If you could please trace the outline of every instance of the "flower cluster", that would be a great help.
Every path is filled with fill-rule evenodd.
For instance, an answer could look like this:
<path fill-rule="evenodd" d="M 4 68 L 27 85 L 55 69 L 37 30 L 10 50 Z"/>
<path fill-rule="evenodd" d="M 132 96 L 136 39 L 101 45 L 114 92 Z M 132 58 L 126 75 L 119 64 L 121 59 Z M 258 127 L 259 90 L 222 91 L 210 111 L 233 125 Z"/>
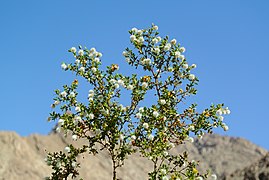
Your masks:
<path fill-rule="evenodd" d="M 221 127 L 226 131 L 229 127 L 223 122 L 225 114 L 230 114 L 230 109 L 224 108 L 224 104 L 213 105 L 201 112 L 196 111 L 197 104 L 193 104 L 182 111 L 178 111 L 178 105 L 183 102 L 189 96 L 194 95 L 198 92 L 195 87 L 198 83 L 198 79 L 192 71 L 196 68 L 195 64 L 189 65 L 184 54 L 186 50 L 176 39 L 169 40 L 168 36 L 162 38 L 158 32 L 158 26 L 154 25 L 147 29 L 132 28 L 129 32 L 133 48 L 127 48 L 122 54 L 129 65 L 145 70 L 144 75 L 140 77 L 136 74 L 125 76 L 119 73 L 119 65 L 113 64 L 105 70 L 100 69 L 102 53 L 97 52 L 95 48 L 87 49 L 80 46 L 77 50 L 74 46 L 69 50 L 75 58 L 75 62 L 70 64 L 62 63 L 60 68 L 71 71 L 85 79 L 90 85 L 87 97 L 88 101 L 83 103 L 78 101 L 77 97 L 78 79 L 74 80 L 70 86 L 65 85 L 62 90 L 55 90 L 56 96 L 51 107 L 57 109 L 50 114 L 49 120 L 58 120 L 57 131 L 63 132 L 75 141 L 80 138 L 89 140 L 89 145 L 79 148 L 75 148 L 71 145 L 64 148 L 65 152 L 49 154 L 48 158 L 55 171 L 51 179 L 65 177 L 71 174 L 75 177 L 78 175 L 76 157 L 80 153 L 88 152 L 93 155 L 104 149 L 108 151 L 112 161 L 113 179 L 116 179 L 116 170 L 124 164 L 124 160 L 132 153 L 137 152 L 154 163 L 153 170 L 149 174 L 149 179 L 195 179 L 207 178 L 210 174 L 201 174 L 196 168 L 197 162 L 188 160 L 187 151 L 180 155 L 171 154 L 170 150 L 181 144 L 188 142 L 193 144 L 194 138 L 190 135 L 195 135 L 201 138 L 206 132 L 211 134 L 214 127 Z M 140 106 L 149 90 L 155 92 L 153 98 L 158 100 L 149 106 Z M 127 91 L 131 98 L 128 105 L 120 104 L 121 97 Z M 214 180 L 217 175 L 211 175 Z M 68 172 L 63 170 L 69 168 Z"/>

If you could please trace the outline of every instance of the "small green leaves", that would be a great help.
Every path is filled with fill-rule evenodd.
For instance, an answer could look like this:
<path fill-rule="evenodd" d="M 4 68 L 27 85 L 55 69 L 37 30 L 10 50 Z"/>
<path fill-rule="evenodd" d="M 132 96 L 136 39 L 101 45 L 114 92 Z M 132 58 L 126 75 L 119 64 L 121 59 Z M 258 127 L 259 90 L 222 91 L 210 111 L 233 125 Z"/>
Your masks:
<path fill-rule="evenodd" d="M 230 110 L 222 104 L 212 105 L 208 109 L 198 112 L 196 103 L 184 109 L 179 109 L 179 104 L 184 102 L 188 97 L 197 93 L 196 86 L 199 82 L 198 78 L 192 71 L 196 68 L 195 64 L 189 65 L 184 54 L 186 49 L 180 45 L 176 39 L 171 39 L 167 36 L 163 37 L 159 36 L 158 26 L 152 24 L 151 28 L 145 29 L 132 28 L 130 32 L 130 41 L 133 47 L 125 49 L 122 54 L 129 65 L 144 71 L 141 75 L 135 74 L 126 76 L 119 73 L 120 69 L 119 64 L 112 64 L 103 71 L 100 67 L 102 54 L 94 48 L 89 49 L 79 46 L 77 50 L 74 46 L 68 50 L 75 59 L 71 64 L 62 63 L 61 68 L 66 71 L 70 71 L 88 82 L 89 91 L 85 101 L 79 103 L 77 90 L 80 85 L 78 79 L 74 79 L 70 85 L 64 85 L 62 89 L 55 90 L 54 101 L 51 106 L 54 111 L 50 113 L 48 120 L 58 121 L 56 130 L 64 132 L 66 136 L 70 136 L 75 141 L 79 139 L 86 139 L 90 143 L 80 148 L 69 145 L 65 148 L 65 152 L 49 153 L 46 161 L 54 171 L 50 179 L 64 179 L 70 176 L 74 178 L 80 174 L 77 169 L 80 165 L 77 161 L 77 155 L 87 152 L 94 155 L 103 150 L 108 151 L 112 161 L 113 179 L 117 177 L 116 170 L 123 165 L 128 156 L 136 152 L 153 162 L 153 170 L 149 173 L 149 179 L 155 180 L 160 179 L 196 179 L 208 176 L 197 171 L 198 162 L 188 160 L 188 153 L 174 155 L 170 150 L 184 143 L 194 143 L 193 135 L 201 138 L 205 132 L 212 133 L 213 128 L 222 127 L 225 131 L 229 128 L 224 122 L 224 115 L 230 114 Z M 150 99 L 157 99 L 156 103 L 152 100 L 149 106 L 141 106 L 146 95 L 153 92 Z M 121 102 L 122 98 L 126 99 Z"/>

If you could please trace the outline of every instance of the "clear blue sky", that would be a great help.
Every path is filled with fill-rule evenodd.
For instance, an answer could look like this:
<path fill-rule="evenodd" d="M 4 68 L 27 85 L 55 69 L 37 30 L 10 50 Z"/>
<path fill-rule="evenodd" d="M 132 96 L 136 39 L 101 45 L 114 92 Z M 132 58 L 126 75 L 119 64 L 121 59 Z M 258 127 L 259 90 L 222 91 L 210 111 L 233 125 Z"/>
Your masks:
<path fill-rule="evenodd" d="M 0 20 L 1 24 L 0 33 L 1 64 L 0 113 L 0 130 L 12 130 L 22 135 L 28 135 L 32 133 L 48 134 L 54 123 L 47 123 L 46 120 L 49 114 L 55 88 L 60 88 L 62 84 L 70 83 L 72 76 L 67 72 L 61 70 L 60 65 L 62 61 L 70 62 L 71 58 L 67 52 L 69 48 L 80 44 L 89 47 L 95 47 L 103 53 L 103 61 L 109 64 L 113 62 L 121 65 L 122 69 L 128 69 L 121 54 L 124 49 L 129 45 L 129 35 L 127 31 L 133 27 L 144 28 L 150 26 L 152 22 L 158 25 L 162 35 L 168 35 L 172 38 L 176 38 L 187 50 L 186 55 L 190 63 L 197 63 L 197 68 L 194 72 L 199 78 L 198 95 L 192 100 L 198 103 L 201 108 L 205 108 L 212 103 L 225 103 L 232 111 L 231 115 L 225 118 L 226 123 L 230 126 L 230 131 L 224 132 L 217 130 L 218 133 L 245 138 L 269 150 L 269 126 L 268 109 L 269 97 L 268 93 L 269 85 L 268 57 L 269 47 L 269 0 L 227 0 L 223 1 L 209 0 L 199 1 L 195 0 L 143 1 L 145 0 L 127 1 L 120 0 L 114 1 L 91 1 L 87 0 L 71 1 L 67 0 L 27 1 L 1 1 L 0 12 Z"/>

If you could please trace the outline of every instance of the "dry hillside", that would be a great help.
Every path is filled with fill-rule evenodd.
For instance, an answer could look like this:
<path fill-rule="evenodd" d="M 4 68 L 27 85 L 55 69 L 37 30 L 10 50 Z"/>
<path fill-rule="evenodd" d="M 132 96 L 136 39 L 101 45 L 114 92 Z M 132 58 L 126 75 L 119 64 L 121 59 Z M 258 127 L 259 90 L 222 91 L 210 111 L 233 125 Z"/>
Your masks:
<path fill-rule="evenodd" d="M 35 134 L 27 137 L 21 137 L 14 132 L 0 132 L 0 180 L 20 180 L 24 179 L 31 180 L 43 179 L 44 177 L 49 175 L 51 171 L 44 161 L 46 155 L 46 151 L 61 151 L 72 140 L 63 138 L 61 135 L 53 133 L 49 135 L 45 136 Z M 201 169 L 204 170 L 208 168 L 215 172 L 219 177 L 219 179 L 227 178 L 225 179 L 242 179 L 242 171 L 250 169 L 254 166 L 259 168 L 259 163 L 266 157 L 267 157 L 266 161 L 268 162 L 268 156 L 266 156 L 267 151 L 264 149 L 253 144 L 246 140 L 239 138 L 227 137 L 216 135 L 207 135 L 201 140 L 196 140 L 193 144 L 189 143 L 178 147 L 174 150 L 175 153 L 183 151 L 187 149 L 190 153 L 190 158 L 201 161 Z M 111 180 L 111 163 L 108 156 L 104 151 L 95 156 L 88 156 L 80 159 L 83 163 L 80 172 L 82 177 L 86 179 Z M 140 180 L 147 179 L 147 170 L 151 170 L 151 163 L 148 161 L 136 155 L 132 155 L 126 162 L 126 164 L 119 172 L 120 178 L 124 180 Z M 268 167 L 269 162 L 266 166 L 262 167 L 265 172 L 269 172 Z M 77 146 L 84 142 L 76 142 Z M 233 175 L 228 175 L 235 172 Z"/>

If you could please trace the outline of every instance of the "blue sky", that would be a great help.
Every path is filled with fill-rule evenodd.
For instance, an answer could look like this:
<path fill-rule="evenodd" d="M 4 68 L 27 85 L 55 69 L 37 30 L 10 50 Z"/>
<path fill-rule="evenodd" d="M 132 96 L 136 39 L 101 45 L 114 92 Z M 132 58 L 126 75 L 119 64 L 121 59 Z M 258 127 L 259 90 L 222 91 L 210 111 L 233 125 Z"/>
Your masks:
<path fill-rule="evenodd" d="M 134 1 L 96 1 L 82 0 L 78 1 L 60 0 L 54 1 L 50 0 L 44 1 L 1 1 L 0 12 L 1 25 L 0 32 L 1 66 L 0 76 L 1 80 L 0 97 L 1 101 L 0 106 L 0 130 L 10 130 L 15 131 L 21 135 L 28 135 L 32 133 L 47 134 L 54 124 L 46 121 L 51 110 L 50 106 L 55 89 L 71 82 L 73 77 L 70 73 L 62 71 L 60 67 L 61 62 L 71 62 L 72 57 L 66 52 L 70 47 L 81 45 L 95 48 L 103 53 L 103 62 L 108 64 L 113 63 L 121 64 L 122 73 L 130 71 L 121 54 L 124 49 L 129 45 L 129 35 L 127 31 L 133 27 L 142 28 L 148 27 L 153 23 L 158 24 L 160 33 L 176 39 L 187 49 L 186 53 L 189 63 L 197 63 L 197 68 L 194 72 L 199 78 L 198 95 L 190 100 L 198 103 L 201 108 L 205 108 L 212 103 L 225 103 L 233 112 L 224 119 L 231 129 L 227 132 L 217 131 L 217 133 L 245 138 L 269 150 L 269 132 L 268 105 L 269 73 L 268 69 L 269 35 L 269 2 L 265 0 L 231 0 L 219 1 L 213 0 L 197 1 L 193 0 L 145 1 L 140 0 Z"/>

